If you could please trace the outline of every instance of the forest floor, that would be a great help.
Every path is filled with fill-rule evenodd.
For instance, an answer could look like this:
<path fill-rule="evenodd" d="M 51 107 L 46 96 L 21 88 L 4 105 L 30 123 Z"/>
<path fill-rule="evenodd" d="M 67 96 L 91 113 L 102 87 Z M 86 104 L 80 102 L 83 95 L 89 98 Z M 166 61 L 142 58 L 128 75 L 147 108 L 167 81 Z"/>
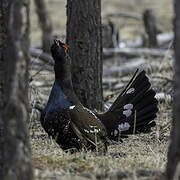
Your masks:
<path fill-rule="evenodd" d="M 55 142 L 49 138 L 42 128 L 39 121 L 39 114 L 34 110 L 32 111 L 29 129 L 30 129 L 30 139 L 32 151 L 32 161 L 34 168 L 35 179 L 40 180 L 62 179 L 66 180 L 75 179 L 79 180 L 98 179 L 155 179 L 164 171 L 166 166 L 170 132 L 172 115 L 172 101 L 169 97 L 159 101 L 159 111 L 156 119 L 157 125 L 150 134 L 132 135 L 121 144 L 108 147 L 108 154 L 99 156 L 96 152 L 80 152 L 73 154 L 63 152 Z M 142 56 L 137 58 L 115 57 L 104 60 L 103 68 L 104 72 L 103 79 L 104 97 L 110 94 L 116 94 L 120 93 L 122 89 L 128 81 L 136 68 L 136 66 L 128 72 L 124 72 L 123 67 L 126 67 L 134 62 L 139 67 L 147 70 L 148 75 L 151 80 L 153 88 L 159 93 L 164 93 L 170 95 L 173 93 L 172 87 L 173 69 L 173 58 L 168 55 L 168 49 L 164 56 L 160 58 L 156 58 L 149 56 Z M 137 14 L 141 15 L 145 8 L 153 8 L 157 17 L 157 23 L 158 29 L 162 32 L 168 32 L 172 31 L 172 23 L 173 13 L 172 0 L 128 0 L 121 2 L 118 0 L 102 0 L 102 14 L 103 22 L 107 21 L 106 15 L 110 13 L 118 13 L 123 12 Z M 30 85 L 30 98 L 32 105 L 38 101 L 46 103 L 54 77 L 53 72 L 48 70 L 43 70 L 37 73 L 35 70 L 31 70 L 29 75 L 33 76 L 33 80 Z M 54 28 L 54 32 L 61 39 L 65 37 L 66 12 L 64 0 L 46 0 Z M 112 21 L 118 24 L 121 39 L 125 40 L 130 39 L 135 39 L 141 36 L 144 31 L 142 22 L 131 19 L 119 18 L 113 18 Z M 31 20 L 32 27 L 31 34 L 32 46 L 40 44 L 40 33 L 34 8 L 32 2 Z M 119 67 L 118 71 L 113 71 L 113 67 Z"/>

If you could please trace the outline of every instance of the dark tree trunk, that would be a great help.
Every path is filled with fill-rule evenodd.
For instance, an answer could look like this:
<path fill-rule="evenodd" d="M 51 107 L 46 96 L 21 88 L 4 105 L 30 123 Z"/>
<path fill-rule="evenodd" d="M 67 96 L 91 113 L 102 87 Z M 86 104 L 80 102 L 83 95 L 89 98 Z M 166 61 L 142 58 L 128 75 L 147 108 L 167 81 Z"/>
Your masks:
<path fill-rule="evenodd" d="M 152 9 L 149 9 L 145 10 L 145 11 L 143 15 L 143 18 L 144 22 L 145 30 L 148 36 L 148 43 L 149 47 L 157 47 L 158 43 L 157 45 L 157 35 L 156 20 L 155 16 Z"/>
<path fill-rule="evenodd" d="M 67 0 L 67 43 L 70 49 L 70 56 L 72 59 L 72 79 L 75 92 L 78 96 L 81 102 L 87 107 L 91 109 L 102 109 L 102 102 L 103 98 L 102 93 L 102 48 L 101 17 L 101 0 Z"/>
<path fill-rule="evenodd" d="M 38 17 L 40 25 L 40 27 L 42 31 L 42 48 L 44 52 L 50 53 L 50 48 L 52 41 L 52 28 L 53 30 L 51 20 L 48 14 L 48 13 L 45 2 L 43 1 L 45 0 L 34 0 L 36 6 L 36 10 Z"/>
<path fill-rule="evenodd" d="M 171 136 L 171 143 L 169 148 L 168 157 L 167 169 L 166 170 L 167 179 L 171 180 L 172 179 L 180 179 L 180 2 L 179 0 L 175 0 L 175 17 L 174 24 L 175 38 L 174 42 L 175 54 L 175 77 L 174 75 L 175 84 L 174 88 L 175 88 L 174 98 L 173 113 L 172 129 Z"/>
<path fill-rule="evenodd" d="M 28 101 L 27 97 L 28 93 L 28 79 L 29 49 L 29 31 L 30 27 L 29 20 L 29 0 L 1 0 L 0 3 L 2 3 L 0 8 L 1 16 L 0 22 L 2 27 L 1 31 L 3 32 L 0 36 L 1 41 L 0 42 L 4 45 L 0 47 L 0 64 L 0 72 L 1 76 L 0 81 L 1 88 L 0 89 L 0 98 L 2 98 L 4 103 L 0 103 L 0 119 L 3 124 L 3 136 L 4 140 L 0 142 L 4 142 L 0 149 L 3 149 L 3 158 L 1 162 L 3 162 L 3 172 L 1 178 L 3 180 L 24 180 L 22 179 L 31 180 L 32 178 L 32 172 L 30 156 L 30 149 L 27 125 L 28 117 Z"/>
<path fill-rule="evenodd" d="M 3 177 L 4 173 L 4 165 L 3 161 L 4 153 L 4 125 L 2 119 L 2 114 L 4 106 L 4 101 L 3 97 L 4 93 L 4 80 L 3 78 L 5 73 L 4 70 L 4 62 L 3 53 L 2 55 L 5 45 L 6 32 L 5 23 L 5 16 L 7 13 L 7 2 L 5 1 L 0 1 L 0 177 Z"/>

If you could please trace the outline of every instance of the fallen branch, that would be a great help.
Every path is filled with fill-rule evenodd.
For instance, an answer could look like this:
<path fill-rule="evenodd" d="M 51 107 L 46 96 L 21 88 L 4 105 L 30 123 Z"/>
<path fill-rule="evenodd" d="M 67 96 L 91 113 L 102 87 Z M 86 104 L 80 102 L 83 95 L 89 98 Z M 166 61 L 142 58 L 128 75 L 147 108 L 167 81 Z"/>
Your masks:
<path fill-rule="evenodd" d="M 32 64 L 30 68 L 32 69 L 30 70 L 34 70 L 38 71 L 38 75 L 39 73 L 40 72 L 45 70 L 49 71 L 53 71 L 53 67 L 51 66 L 44 65 L 38 64 Z"/>
<path fill-rule="evenodd" d="M 43 82 L 45 81 L 42 82 L 38 81 L 34 81 L 29 84 L 32 86 L 34 86 L 39 88 L 42 87 L 52 87 L 53 84 L 51 80 L 51 82 L 45 82 L 47 81 Z"/>
<path fill-rule="evenodd" d="M 103 18 L 110 18 L 114 17 L 117 18 L 121 17 L 125 18 L 129 18 L 137 20 L 142 20 L 142 16 L 140 15 L 130 13 L 122 12 L 123 13 L 112 14 L 114 13 L 108 14 Z"/>
<path fill-rule="evenodd" d="M 132 63 L 132 65 L 130 64 L 128 67 L 128 63 L 124 65 L 118 66 L 113 66 L 109 68 L 104 68 L 103 71 L 103 75 L 104 77 L 111 76 L 124 76 L 129 75 L 135 72 L 137 68 L 143 69 L 148 73 L 157 72 L 159 69 L 159 65 L 157 64 L 153 64 L 150 66 L 146 66 L 145 63 L 142 62 L 142 64 L 139 60 L 139 63 L 138 61 L 136 65 L 136 62 L 129 62 Z M 163 71 L 169 71 L 171 67 L 165 67 L 164 66 Z"/>
<path fill-rule="evenodd" d="M 50 65 L 54 65 L 54 62 L 52 58 L 49 54 L 45 53 L 41 50 L 40 49 L 30 48 L 30 55 L 35 58 L 39 59 Z"/>
<path fill-rule="evenodd" d="M 162 33 L 157 35 L 157 42 L 160 48 L 161 47 L 169 43 L 172 41 L 173 41 L 174 37 L 174 33 L 172 32 L 168 32 L 166 33 Z M 138 48 L 143 46 L 143 38 L 139 38 L 141 37 L 138 38 L 134 40 L 121 41 L 119 45 L 119 47 L 124 48 Z"/>
<path fill-rule="evenodd" d="M 159 45 L 162 45 L 170 42 L 173 41 L 174 37 L 174 33 L 172 32 L 168 32 L 170 33 L 162 33 L 157 35 L 157 40 Z"/>
<path fill-rule="evenodd" d="M 125 56 L 130 58 L 131 57 L 138 57 L 145 56 L 160 57 L 164 57 L 165 55 L 168 56 L 173 56 L 173 52 L 172 50 L 168 50 L 167 52 L 167 50 L 159 49 L 141 48 L 104 48 L 103 51 L 103 57 L 106 58 L 110 57 L 114 55 L 116 55 Z"/>
<path fill-rule="evenodd" d="M 166 94 L 163 92 L 159 92 L 161 93 L 158 93 L 154 96 L 158 99 L 156 100 L 163 101 L 172 102 L 172 96 L 170 94 Z"/>
<path fill-rule="evenodd" d="M 152 78 L 163 79 L 161 80 L 166 80 L 167 82 L 174 83 L 174 80 L 171 79 L 167 77 L 161 76 L 152 76 Z"/>
<path fill-rule="evenodd" d="M 142 58 L 137 58 L 139 59 L 132 59 L 131 62 L 124 63 L 123 65 L 119 66 L 114 66 L 106 68 L 103 69 L 103 75 L 106 76 L 112 75 L 116 75 L 120 76 L 130 74 L 134 72 L 135 72 L 136 69 L 140 67 L 147 62 L 146 61 L 146 60 Z"/>

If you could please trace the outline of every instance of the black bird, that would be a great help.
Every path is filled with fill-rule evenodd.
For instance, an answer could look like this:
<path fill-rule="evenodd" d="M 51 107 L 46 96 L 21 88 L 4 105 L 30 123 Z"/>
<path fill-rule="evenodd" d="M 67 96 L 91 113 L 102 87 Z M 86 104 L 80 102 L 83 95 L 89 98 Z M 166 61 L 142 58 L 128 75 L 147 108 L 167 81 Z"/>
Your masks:
<path fill-rule="evenodd" d="M 155 91 L 151 89 L 151 85 L 144 71 L 138 73 L 138 69 L 126 87 L 111 106 L 108 111 L 102 114 L 98 114 L 90 110 L 83 106 L 75 94 L 73 88 L 71 78 L 71 61 L 68 55 L 68 47 L 59 40 L 56 39 L 51 47 L 52 56 L 55 62 L 54 68 L 55 74 L 55 81 L 47 104 L 41 115 L 41 123 L 47 133 L 54 138 L 63 150 L 75 149 L 80 150 L 83 148 L 88 149 L 102 149 L 106 152 L 107 145 L 118 141 L 130 134 L 139 133 L 148 133 L 156 124 L 154 120 L 156 118 L 156 114 L 158 110 L 157 105 L 158 103 L 155 97 Z"/>

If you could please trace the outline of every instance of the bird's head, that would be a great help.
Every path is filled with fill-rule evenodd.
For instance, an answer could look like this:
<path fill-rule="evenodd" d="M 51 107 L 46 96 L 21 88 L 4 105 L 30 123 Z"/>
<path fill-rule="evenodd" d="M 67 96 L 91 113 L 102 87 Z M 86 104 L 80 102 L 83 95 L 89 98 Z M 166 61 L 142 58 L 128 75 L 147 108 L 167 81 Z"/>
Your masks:
<path fill-rule="evenodd" d="M 51 52 L 52 56 L 56 63 L 57 62 L 62 62 L 66 60 L 66 56 L 68 52 L 66 51 L 68 51 L 68 47 L 58 39 L 55 39 L 54 42 L 51 47 Z"/>
<path fill-rule="evenodd" d="M 71 77 L 71 61 L 69 56 L 68 55 L 68 47 L 58 39 L 55 39 L 54 42 L 51 47 L 51 53 L 53 58 L 55 62 L 54 67 L 55 73 L 55 77 L 60 80 L 67 79 Z"/>

